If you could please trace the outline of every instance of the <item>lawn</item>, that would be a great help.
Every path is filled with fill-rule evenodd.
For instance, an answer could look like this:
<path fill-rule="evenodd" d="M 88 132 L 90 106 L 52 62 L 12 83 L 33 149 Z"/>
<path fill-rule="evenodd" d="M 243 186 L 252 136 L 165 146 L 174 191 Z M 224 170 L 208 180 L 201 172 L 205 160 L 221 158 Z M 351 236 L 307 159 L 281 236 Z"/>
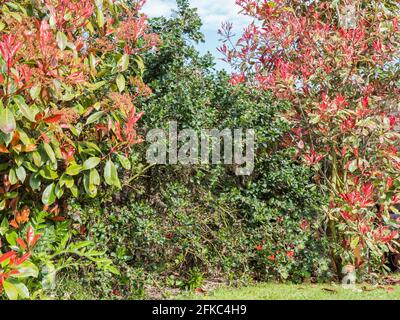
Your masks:
<path fill-rule="evenodd" d="M 280 284 L 260 284 L 254 286 L 235 288 L 222 287 L 204 295 L 181 295 L 177 299 L 194 299 L 217 300 L 400 300 L 400 286 L 379 286 L 357 285 L 358 291 L 349 289 L 345 289 L 338 285 L 302 285 Z"/>

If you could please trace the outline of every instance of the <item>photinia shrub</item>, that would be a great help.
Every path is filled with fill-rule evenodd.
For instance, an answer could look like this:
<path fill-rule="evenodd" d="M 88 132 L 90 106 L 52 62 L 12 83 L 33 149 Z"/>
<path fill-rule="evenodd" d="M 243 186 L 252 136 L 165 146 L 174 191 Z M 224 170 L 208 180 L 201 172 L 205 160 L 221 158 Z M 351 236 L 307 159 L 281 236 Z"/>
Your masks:
<path fill-rule="evenodd" d="M 133 147 L 143 141 L 136 131 L 137 124 L 143 113 L 136 110 L 135 101 L 138 97 L 150 94 L 150 90 L 143 82 L 141 76 L 144 70 L 141 54 L 155 48 L 159 40 L 157 35 L 148 32 L 147 17 L 139 12 L 145 1 L 85 0 L 28 0 L 14 1 L 2 0 L 0 4 L 0 212 L 3 230 L 0 235 L 7 237 L 9 228 L 25 230 L 33 209 L 44 205 L 44 210 L 57 216 L 64 207 L 61 200 L 70 196 L 81 196 L 96 197 L 102 184 L 121 189 L 122 184 L 118 176 L 118 169 L 130 169 L 129 155 Z M 0 242 L 2 284 L 7 291 L 6 273 L 16 265 L 16 255 L 11 251 L 1 254 L 10 247 Z"/>
<path fill-rule="evenodd" d="M 226 24 L 221 32 L 227 39 L 220 50 L 225 54 L 225 59 L 239 71 L 231 79 L 233 85 L 245 82 L 262 90 L 271 90 L 277 98 L 290 101 L 292 108 L 284 115 L 292 122 L 293 130 L 284 142 L 294 144 L 297 149 L 297 157 L 315 171 L 315 180 L 329 197 L 330 205 L 324 208 L 331 243 L 333 267 L 338 274 L 341 265 L 350 263 L 359 267 L 368 264 L 370 268 L 381 264 L 383 255 L 390 252 L 397 253 L 399 248 L 399 220 L 394 219 L 400 199 L 400 167 L 398 114 L 399 80 L 399 48 L 400 35 L 398 22 L 400 6 L 398 1 L 365 1 L 361 0 L 309 1 L 283 0 L 268 1 L 262 0 L 237 0 L 244 13 L 254 18 L 255 22 L 248 27 L 234 46 L 230 26 Z"/>
<path fill-rule="evenodd" d="M 142 3 L 126 3 L 122 1 L 98 1 L 90 0 L 76 1 L 46 0 L 42 1 L 2 1 L 0 24 L 0 171 L 2 178 L 0 193 L 0 213 L 8 212 L 14 215 L 10 222 L 15 228 L 28 220 L 30 208 L 21 206 L 28 200 L 41 201 L 47 206 L 52 206 L 67 193 L 76 196 L 86 194 L 92 197 L 96 196 L 98 188 L 102 183 L 121 188 L 121 183 L 117 174 L 118 167 L 129 168 L 127 156 L 134 145 L 142 141 L 136 132 L 136 125 L 143 113 L 137 113 L 134 102 L 135 98 L 150 91 L 141 80 L 143 64 L 140 54 L 156 45 L 158 37 L 147 33 L 146 17 L 138 12 Z"/>

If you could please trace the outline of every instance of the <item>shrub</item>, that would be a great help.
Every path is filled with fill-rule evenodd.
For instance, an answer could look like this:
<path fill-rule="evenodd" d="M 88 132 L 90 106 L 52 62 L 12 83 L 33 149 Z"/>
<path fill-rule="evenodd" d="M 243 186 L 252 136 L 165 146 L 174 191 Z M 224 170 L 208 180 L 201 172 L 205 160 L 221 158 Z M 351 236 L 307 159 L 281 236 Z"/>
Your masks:
<path fill-rule="evenodd" d="M 71 196 L 77 197 L 81 196 L 96 197 L 102 184 L 118 188 L 123 187 L 117 173 L 120 168 L 131 168 L 126 156 L 141 139 L 136 132 L 136 125 L 143 113 L 136 113 L 135 98 L 149 93 L 141 78 L 143 68 L 142 53 L 151 49 L 158 43 L 158 37 L 147 32 L 146 17 L 139 13 L 140 6 L 137 2 L 84 0 L 6 1 L 1 2 L 0 13 L 0 175 L 2 179 L 0 190 L 0 213 L 7 225 L 1 234 L 7 238 L 9 230 L 7 220 L 11 227 L 20 230 L 27 223 L 41 201 L 45 206 L 44 211 L 50 212 L 49 218 L 59 219 L 58 215 L 64 211 L 65 206 L 62 200 Z"/>
<path fill-rule="evenodd" d="M 231 166 L 151 166 L 144 172 L 140 170 L 130 189 L 90 205 L 94 212 L 87 209 L 90 204 L 75 202 L 71 207 L 71 214 L 88 226 L 88 237 L 109 253 L 122 276 L 105 279 L 99 274 L 86 273 L 85 282 L 92 276 L 91 285 L 100 287 L 98 295 L 110 297 L 141 297 L 154 291 L 167 296 L 167 287 L 193 290 L 205 280 L 229 280 L 233 283 L 250 280 L 275 280 L 299 282 L 306 279 L 317 280 L 329 279 L 332 275 L 327 257 L 327 242 L 323 232 L 324 226 L 319 210 L 326 202 L 312 181 L 315 172 L 292 156 L 296 151 L 282 145 L 282 139 L 292 126 L 281 115 L 290 105 L 273 99 L 273 95 L 244 86 L 231 87 L 229 76 L 224 72 L 215 72 L 208 56 L 202 57 L 187 38 L 196 41 L 202 39 L 199 33 L 200 24 L 195 10 L 189 8 L 186 1 L 180 1 L 177 15 L 169 19 L 159 18 L 150 21 L 153 32 L 157 32 L 162 40 L 159 51 L 146 54 L 145 63 L 147 67 L 144 78 L 150 85 L 154 94 L 141 100 L 141 106 L 146 112 L 142 119 L 143 129 L 167 128 L 169 120 L 177 120 L 180 128 L 255 128 L 257 138 L 257 152 L 255 173 L 249 177 L 237 177 Z M 133 170 L 146 167 L 143 152 L 139 151 L 132 166 Z M 147 147 L 145 142 L 140 147 Z"/>
<path fill-rule="evenodd" d="M 330 201 L 323 211 L 329 224 L 328 236 L 331 243 L 332 266 L 339 275 L 342 265 L 351 264 L 362 270 L 376 270 L 382 266 L 384 253 L 398 252 L 398 222 L 390 218 L 391 214 L 397 211 L 399 187 L 398 181 L 399 171 L 399 135 L 397 125 L 398 118 L 396 106 L 399 93 L 399 43 L 398 20 L 399 5 L 397 1 L 273 1 L 266 3 L 258 1 L 241 0 L 237 2 L 243 9 L 243 13 L 252 17 L 258 22 L 249 26 L 233 48 L 229 48 L 226 43 L 220 50 L 226 54 L 226 59 L 236 67 L 239 73 L 232 78 L 233 83 L 245 82 L 262 90 L 271 90 L 276 98 L 289 100 L 292 106 L 285 115 L 294 127 L 288 138 L 297 149 L 297 156 L 315 171 L 315 182 Z M 225 29 L 227 39 L 231 38 L 229 24 Z"/>

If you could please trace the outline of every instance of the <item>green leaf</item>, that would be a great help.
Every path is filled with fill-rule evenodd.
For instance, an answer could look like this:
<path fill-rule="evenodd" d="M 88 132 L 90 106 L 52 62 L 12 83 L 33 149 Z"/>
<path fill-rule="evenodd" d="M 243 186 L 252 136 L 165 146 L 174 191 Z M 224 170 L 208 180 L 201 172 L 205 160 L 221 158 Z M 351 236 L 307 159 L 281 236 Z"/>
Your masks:
<path fill-rule="evenodd" d="M 62 100 L 65 101 L 70 101 L 74 99 L 74 98 L 78 96 L 76 93 L 70 92 L 65 93 L 67 94 L 62 95 Z"/>
<path fill-rule="evenodd" d="M 90 180 L 89 178 L 90 184 L 96 185 L 97 186 L 101 184 L 101 181 L 100 176 L 97 170 L 96 169 L 92 169 L 90 172 Z"/>
<path fill-rule="evenodd" d="M 0 104 L 0 130 L 6 134 L 9 134 L 14 132 L 16 128 L 16 123 L 15 118 L 13 113 L 7 106 L 5 109 L 1 102 Z"/>
<path fill-rule="evenodd" d="M 73 185 L 70 189 L 71 192 L 74 197 L 77 198 L 79 194 L 79 193 L 78 189 L 76 185 Z"/>
<path fill-rule="evenodd" d="M 96 57 L 92 54 L 94 53 L 90 53 L 89 56 L 89 65 L 92 73 L 96 74 L 97 73 L 96 66 Z"/>
<path fill-rule="evenodd" d="M 11 281 L 4 280 L 3 282 L 3 286 L 7 296 L 10 300 L 17 300 L 18 298 L 18 290 L 13 283 L 9 282 Z"/>
<path fill-rule="evenodd" d="M 145 67 L 143 59 L 140 57 L 136 57 L 134 60 L 136 63 L 138 67 L 139 71 L 141 75 L 144 73 L 145 69 Z"/>
<path fill-rule="evenodd" d="M 99 120 L 104 114 L 104 112 L 102 111 L 98 111 L 100 112 L 97 112 L 88 117 L 87 122 L 86 120 L 86 125 L 93 123 Z"/>
<path fill-rule="evenodd" d="M 54 183 L 53 183 L 48 186 L 47 186 L 42 195 L 42 200 L 43 204 L 47 205 L 51 205 L 55 202 L 56 198 L 55 191 L 55 187 Z"/>
<path fill-rule="evenodd" d="M 113 265 L 109 265 L 105 267 L 106 270 L 116 275 L 120 275 L 120 273 L 118 269 L 114 266 Z"/>
<path fill-rule="evenodd" d="M 26 160 L 23 164 L 25 168 L 26 168 L 30 171 L 35 173 L 36 171 L 37 173 L 38 169 L 33 163 L 27 161 Z"/>
<path fill-rule="evenodd" d="M 100 28 L 104 28 L 103 27 L 105 23 L 105 18 L 103 12 L 98 7 L 96 12 L 97 20 L 97 24 Z"/>
<path fill-rule="evenodd" d="M 77 252 L 79 249 L 86 248 L 92 246 L 93 246 L 93 242 L 88 240 L 86 241 L 80 241 L 70 245 L 69 248 L 69 250 Z"/>
<path fill-rule="evenodd" d="M 34 175 L 31 175 L 29 180 L 29 184 L 33 190 L 39 190 L 41 185 L 41 180 L 37 174 L 32 174 Z"/>
<path fill-rule="evenodd" d="M 70 176 L 66 176 L 65 179 L 65 186 L 70 189 L 74 186 L 74 182 L 75 183 L 73 178 Z"/>
<path fill-rule="evenodd" d="M 91 22 L 89 20 L 86 25 L 86 27 L 92 35 L 93 33 L 94 35 L 95 31 Z"/>
<path fill-rule="evenodd" d="M 118 154 L 118 157 L 119 161 L 124 169 L 129 170 L 131 170 L 131 164 L 130 160 L 126 157 L 122 155 Z"/>
<path fill-rule="evenodd" d="M 18 178 L 21 182 L 21 183 L 25 183 L 24 182 L 26 178 L 26 172 L 25 168 L 21 166 L 22 167 L 20 167 L 16 170 L 16 174 Z"/>
<path fill-rule="evenodd" d="M 54 152 L 52 148 L 49 143 L 45 143 L 43 144 L 44 148 L 44 149 L 49 158 L 52 163 L 56 163 L 56 157 Z"/>
<path fill-rule="evenodd" d="M 29 289 L 27 288 L 25 284 L 21 283 L 14 283 L 14 285 L 16 288 L 18 292 L 19 297 L 20 297 L 24 299 L 28 299 L 30 296 Z"/>
<path fill-rule="evenodd" d="M 82 166 L 81 166 L 77 164 L 73 164 L 66 169 L 66 174 L 71 176 L 75 176 L 79 174 L 82 170 Z"/>
<path fill-rule="evenodd" d="M 353 250 L 358 246 L 360 238 L 358 237 L 354 237 L 356 238 L 352 239 L 350 246 Z"/>
<path fill-rule="evenodd" d="M 50 169 L 49 166 L 44 166 L 39 172 L 40 175 L 44 178 L 50 180 L 54 180 L 58 178 L 58 176 L 57 172 Z"/>
<path fill-rule="evenodd" d="M 125 77 L 121 74 L 119 74 L 116 79 L 116 81 L 119 91 L 122 92 L 125 90 L 125 86 L 126 82 L 125 81 Z"/>
<path fill-rule="evenodd" d="M 15 246 L 16 244 L 16 240 L 18 237 L 17 233 L 13 231 L 12 232 L 6 235 L 6 239 L 8 243 L 12 246 Z"/>
<path fill-rule="evenodd" d="M 6 207 L 6 199 L 2 199 L 4 200 L 0 201 L 0 211 L 3 211 Z M 0 232 L 1 235 L 3 233 L 1 232 Z M 1 226 L 0 229 L 1 231 Z"/>
<path fill-rule="evenodd" d="M 64 192 L 64 188 L 58 183 L 55 188 L 55 192 L 54 192 L 57 198 L 58 199 L 59 199 L 63 196 Z"/>
<path fill-rule="evenodd" d="M 23 143 L 25 146 L 34 145 L 36 146 L 35 140 L 30 138 L 27 134 L 23 129 L 19 128 L 18 131 L 18 132 L 20 135 L 20 139 Z"/>
<path fill-rule="evenodd" d="M 97 144 L 90 142 L 85 142 L 85 144 L 88 148 L 93 150 L 100 154 L 101 154 L 101 150 Z"/>
<path fill-rule="evenodd" d="M 15 162 L 18 167 L 21 166 L 22 166 L 23 162 L 23 158 L 19 157 L 21 156 L 16 156 L 14 159 Z"/>
<path fill-rule="evenodd" d="M 112 173 L 113 167 L 116 168 L 111 160 L 108 160 L 104 168 L 104 177 L 105 181 L 107 184 L 112 186 L 113 184 L 112 177 Z"/>
<path fill-rule="evenodd" d="M 67 37 L 63 32 L 59 31 L 58 30 L 56 38 L 58 46 L 61 50 L 64 50 L 66 47 L 68 42 L 68 38 Z"/>
<path fill-rule="evenodd" d="M 86 193 L 88 194 L 92 197 L 96 196 L 97 192 L 97 187 L 93 184 L 91 183 L 90 179 L 90 175 L 86 174 L 84 174 L 83 182 Z"/>
<path fill-rule="evenodd" d="M 16 269 L 20 272 L 12 276 L 14 278 L 23 278 L 34 277 L 34 278 L 38 277 L 39 271 L 38 267 L 33 263 L 29 261 L 25 261 L 16 268 Z"/>
<path fill-rule="evenodd" d="M 12 184 L 10 185 L 15 185 L 18 181 L 18 176 L 17 178 L 16 172 L 14 168 L 12 168 L 11 170 L 10 168 L 9 175 L 9 182 Z"/>
<path fill-rule="evenodd" d="M 108 160 L 105 166 L 104 171 L 104 175 L 105 181 L 108 185 L 112 186 L 116 186 L 117 188 L 121 188 L 120 179 L 119 181 L 117 170 L 115 164 L 110 160 Z"/>
<path fill-rule="evenodd" d="M 119 60 L 117 64 L 117 67 L 119 72 L 123 72 L 127 70 L 129 65 L 129 56 L 128 54 L 124 54 Z"/>
<path fill-rule="evenodd" d="M 32 153 L 32 158 L 34 162 L 35 165 L 39 167 L 43 164 L 43 161 L 40 153 L 36 151 Z"/>
<path fill-rule="evenodd" d="M 83 165 L 83 170 L 90 170 L 94 168 L 100 163 L 101 159 L 97 157 L 92 157 L 85 161 Z"/>
<path fill-rule="evenodd" d="M 107 83 L 106 81 L 101 81 L 96 83 L 90 84 L 88 85 L 88 89 L 91 91 L 95 91 L 99 89 Z"/>
<path fill-rule="evenodd" d="M 33 100 L 36 100 L 39 96 L 41 91 L 41 87 L 40 85 L 37 85 L 33 86 L 30 90 L 30 95 Z"/>
<path fill-rule="evenodd" d="M 37 112 L 33 110 L 26 104 L 25 99 L 21 96 L 18 95 L 13 98 L 13 99 L 17 106 L 18 106 L 19 110 L 23 116 L 27 119 L 32 122 L 36 122 L 35 117 L 37 113 Z"/>

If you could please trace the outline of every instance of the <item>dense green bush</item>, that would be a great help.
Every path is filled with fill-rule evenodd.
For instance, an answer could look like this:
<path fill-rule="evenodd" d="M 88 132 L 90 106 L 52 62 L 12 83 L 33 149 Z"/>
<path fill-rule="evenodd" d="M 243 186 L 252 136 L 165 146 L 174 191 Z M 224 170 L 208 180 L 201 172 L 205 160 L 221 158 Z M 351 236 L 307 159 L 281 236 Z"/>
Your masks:
<path fill-rule="evenodd" d="M 217 109 L 213 106 L 215 90 L 218 90 L 218 83 L 214 81 L 215 74 L 213 68 L 214 63 L 211 54 L 201 56 L 195 46 L 195 44 L 205 40 L 200 30 L 202 23 L 195 9 L 190 8 L 186 0 L 177 0 L 178 8 L 174 18 L 168 19 L 164 17 L 156 18 L 151 21 L 152 31 L 160 35 L 163 45 L 156 53 L 149 53 L 145 55 L 146 69 L 143 78 L 153 90 L 153 95 L 144 101 L 143 108 L 146 115 L 143 124 L 146 129 L 165 128 L 169 121 L 176 120 L 181 128 L 190 128 L 197 129 L 215 126 L 215 122 Z"/>
<path fill-rule="evenodd" d="M 231 166 L 169 166 L 147 166 L 144 158 L 146 143 L 132 158 L 131 185 L 118 194 L 110 194 L 102 200 L 90 203 L 74 201 L 70 206 L 70 216 L 80 224 L 89 226 L 87 237 L 98 244 L 101 249 L 107 251 L 120 271 L 121 277 L 107 277 L 103 274 L 85 270 L 84 285 L 100 288 L 96 294 L 102 297 L 143 297 L 154 288 L 164 294 L 163 287 L 191 289 L 201 286 L 206 279 L 238 281 L 261 280 L 287 280 L 298 282 L 307 279 L 318 280 L 331 277 L 323 222 L 319 217 L 319 208 L 325 204 L 314 184 L 312 171 L 297 162 L 292 150 L 284 147 L 282 141 L 291 129 L 288 123 L 280 117 L 280 112 L 289 107 L 285 103 L 274 101 L 268 93 L 260 93 L 241 86 L 232 88 L 227 73 L 214 71 L 211 56 L 200 56 L 193 44 L 203 39 L 200 31 L 201 23 L 195 10 L 188 7 L 187 1 L 178 1 L 179 9 L 173 19 L 159 18 L 151 21 L 152 31 L 159 34 L 163 43 L 158 52 L 146 54 L 145 63 L 147 67 L 144 78 L 153 90 L 153 95 L 141 101 L 145 115 L 142 120 L 146 131 L 155 128 L 168 128 L 169 120 L 177 120 L 180 128 L 254 128 L 258 142 L 255 172 L 250 177 L 238 177 Z M 59 292 L 71 289 L 67 280 L 60 284 Z"/>

